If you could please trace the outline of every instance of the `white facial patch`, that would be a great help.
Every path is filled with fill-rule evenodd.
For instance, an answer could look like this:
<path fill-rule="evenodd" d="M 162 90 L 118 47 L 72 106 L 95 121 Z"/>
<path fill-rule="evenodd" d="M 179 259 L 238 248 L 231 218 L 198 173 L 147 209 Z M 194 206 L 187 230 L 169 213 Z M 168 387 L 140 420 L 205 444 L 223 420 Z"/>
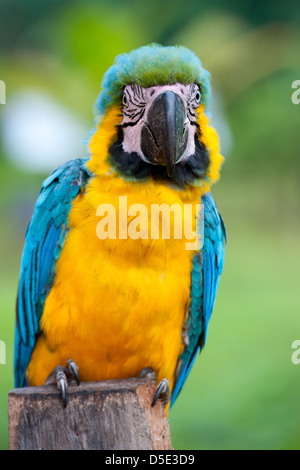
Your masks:
<path fill-rule="evenodd" d="M 193 155 L 195 152 L 196 113 L 201 97 L 198 85 L 193 83 L 188 85 L 177 84 L 171 85 L 155 86 L 147 88 L 143 88 L 136 84 L 129 85 L 124 88 L 123 99 L 123 119 L 121 125 L 123 129 L 123 147 L 124 151 L 129 153 L 136 152 L 144 161 L 148 161 L 141 150 L 141 131 L 144 124 L 147 120 L 148 111 L 156 98 L 162 93 L 166 91 L 172 91 L 180 97 L 183 103 L 185 111 L 185 126 L 188 132 L 187 144 L 183 154 L 178 162 L 187 160 L 189 156 Z"/>

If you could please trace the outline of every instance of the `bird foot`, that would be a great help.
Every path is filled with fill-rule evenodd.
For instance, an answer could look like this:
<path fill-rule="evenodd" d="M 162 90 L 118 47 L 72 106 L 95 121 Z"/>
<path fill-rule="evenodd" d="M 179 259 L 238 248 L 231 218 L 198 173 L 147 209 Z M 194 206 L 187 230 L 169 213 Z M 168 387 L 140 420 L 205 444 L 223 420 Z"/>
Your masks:
<path fill-rule="evenodd" d="M 167 378 L 165 378 L 157 385 L 156 390 L 156 392 L 151 406 L 153 407 L 156 403 L 158 399 L 160 399 L 165 408 L 170 400 L 171 393 L 170 391 L 169 382 Z M 156 384 L 157 378 L 155 371 L 151 368 L 149 367 L 145 367 L 140 374 L 140 378 L 144 378 L 146 377 L 155 382 Z"/>
<path fill-rule="evenodd" d="M 165 408 L 170 400 L 170 395 L 171 395 L 170 391 L 169 382 L 167 378 L 165 378 L 157 385 L 156 390 L 156 392 L 151 406 L 153 407 L 156 403 L 158 399 L 160 399 Z"/>
<path fill-rule="evenodd" d="M 157 379 L 157 376 L 154 370 L 150 367 L 145 367 L 141 372 L 139 377 L 142 378 L 147 378 L 152 381 L 156 383 Z"/>
<path fill-rule="evenodd" d="M 75 379 L 78 385 L 80 384 L 78 372 L 78 367 L 76 363 L 71 359 L 67 360 L 66 368 L 60 365 L 56 367 L 53 371 L 48 377 L 45 382 L 45 385 L 56 384 L 57 388 L 61 393 L 62 398 L 64 407 L 68 406 L 67 405 L 67 389 L 69 382 Z"/>

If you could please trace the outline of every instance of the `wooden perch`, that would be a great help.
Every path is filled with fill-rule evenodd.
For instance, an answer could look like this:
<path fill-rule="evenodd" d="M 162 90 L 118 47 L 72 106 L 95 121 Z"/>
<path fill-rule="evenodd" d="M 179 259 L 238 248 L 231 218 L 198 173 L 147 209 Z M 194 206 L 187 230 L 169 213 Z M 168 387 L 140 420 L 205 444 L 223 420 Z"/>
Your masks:
<path fill-rule="evenodd" d="M 40 449 L 57 450 L 141 450 L 167 450 L 172 449 L 168 422 L 164 408 L 159 399 L 152 409 L 151 403 L 155 393 L 154 384 L 147 379 L 129 379 L 101 382 L 89 382 L 83 383 L 79 386 L 70 384 L 67 390 L 68 403 L 67 408 L 63 407 L 61 397 L 56 387 L 52 385 L 14 389 L 9 393 L 8 400 L 10 450 L 36 450 Z"/>

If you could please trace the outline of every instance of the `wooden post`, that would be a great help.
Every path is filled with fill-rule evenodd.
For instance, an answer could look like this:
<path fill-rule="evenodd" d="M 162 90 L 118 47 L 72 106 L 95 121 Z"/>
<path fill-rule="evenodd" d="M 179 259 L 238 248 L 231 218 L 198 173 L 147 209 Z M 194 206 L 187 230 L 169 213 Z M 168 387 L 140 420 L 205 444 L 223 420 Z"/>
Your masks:
<path fill-rule="evenodd" d="M 9 393 L 8 400 L 10 450 L 36 450 L 40 449 L 57 450 L 141 450 L 167 450 L 172 449 L 168 422 L 163 404 L 158 400 L 155 406 L 151 408 L 151 403 L 155 393 L 154 384 L 148 379 L 127 379 L 102 382 L 89 382 L 83 383 L 79 386 L 70 384 L 67 390 L 68 407 L 64 408 L 60 394 L 54 385 L 14 389 Z"/>

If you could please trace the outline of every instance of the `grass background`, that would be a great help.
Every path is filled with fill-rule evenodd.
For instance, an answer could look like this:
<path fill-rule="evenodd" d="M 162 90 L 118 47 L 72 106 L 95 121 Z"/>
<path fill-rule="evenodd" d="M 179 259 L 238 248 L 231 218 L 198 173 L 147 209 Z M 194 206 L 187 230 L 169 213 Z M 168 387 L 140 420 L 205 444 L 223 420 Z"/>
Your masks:
<path fill-rule="evenodd" d="M 297 2 L 249 2 L 228 1 L 225 8 L 216 0 L 207 5 L 200 1 L 185 2 L 178 0 L 146 3 L 134 1 L 39 1 L 3 0 L 0 4 L 0 78 L 7 83 L 7 105 L 0 109 L 0 338 L 6 345 L 6 364 L 0 364 L 0 449 L 8 449 L 7 416 L 7 393 L 13 386 L 13 359 L 14 313 L 20 261 L 25 231 L 42 181 L 48 173 L 22 168 L 13 162 L 4 144 L 3 123 L 9 103 L 20 90 L 29 89 L 41 92 L 55 100 L 75 115 L 84 118 L 88 129 L 93 126 L 92 109 L 102 75 L 117 54 L 153 41 L 169 44 L 180 43 L 196 51 L 212 74 L 216 106 L 214 112 L 226 158 L 220 182 L 212 189 L 215 199 L 226 224 L 228 233 L 225 266 L 209 331 L 206 349 L 198 358 L 182 392 L 170 413 L 171 434 L 175 449 L 300 449 L 299 407 L 300 383 L 300 366 L 293 365 L 291 360 L 293 340 L 300 339 L 299 304 L 299 263 L 300 243 L 299 192 L 300 107 L 291 103 L 291 83 L 300 78 L 300 16 Z"/>

